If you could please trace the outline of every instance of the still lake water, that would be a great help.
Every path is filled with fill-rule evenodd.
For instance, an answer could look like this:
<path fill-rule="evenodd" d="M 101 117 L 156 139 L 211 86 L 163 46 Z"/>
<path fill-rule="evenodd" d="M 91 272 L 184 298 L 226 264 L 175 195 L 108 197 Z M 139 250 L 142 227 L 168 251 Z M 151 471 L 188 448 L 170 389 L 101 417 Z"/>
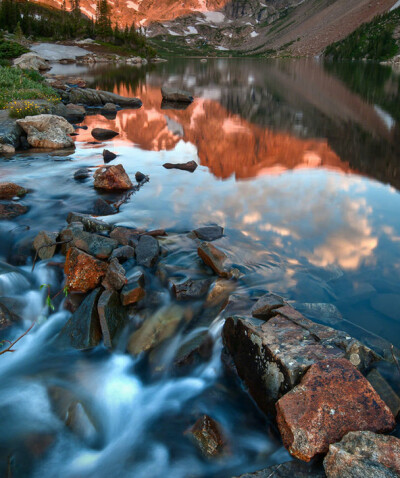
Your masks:
<path fill-rule="evenodd" d="M 168 270 L 182 276 L 199 268 L 194 244 L 182 234 L 202 224 L 217 223 L 225 227 L 225 237 L 216 242 L 227 254 L 231 263 L 243 273 L 235 293 L 254 297 L 266 290 L 282 295 L 309 317 L 344 330 L 371 345 L 381 347 L 381 338 L 400 348 L 400 76 L 387 67 L 364 64 L 325 64 L 314 61 L 273 61 L 214 59 L 202 64 L 197 58 L 141 67 L 87 67 L 55 65 L 53 72 L 83 76 L 91 86 L 129 96 L 137 96 L 144 102 L 140 110 L 120 110 L 114 120 L 97 114 L 85 118 L 89 130 L 78 130 L 75 151 L 20 154 L 11 159 L 0 159 L 0 181 L 12 180 L 33 190 L 21 201 L 30 208 L 28 213 L 14 220 L 0 222 L 0 260 L 17 265 L 20 271 L 0 269 L 0 296 L 15 298 L 27 324 L 45 313 L 44 293 L 37 290 L 41 283 L 51 283 L 56 291 L 63 277 L 41 261 L 31 275 L 30 265 L 20 266 L 27 243 L 40 230 L 60 230 L 69 211 L 90 212 L 99 193 L 92 188 L 92 178 L 80 183 L 72 178 L 77 168 L 100 165 L 104 147 L 119 154 L 117 160 L 132 177 L 139 170 L 151 178 L 115 215 L 104 218 L 109 223 L 153 229 L 164 228 L 170 233 L 162 245 L 168 253 L 162 260 Z M 21 343 L 16 354 L 2 355 L 0 366 L 0 416 L 3 426 L 0 448 L 3 462 L 10 458 L 16 476 L 75 477 L 108 476 L 112 473 L 135 477 L 231 477 L 290 459 L 271 423 L 262 416 L 237 383 L 227 376 L 221 364 L 220 320 L 203 313 L 193 305 L 198 324 L 187 331 L 180 329 L 155 361 L 159 365 L 167 360 L 188 334 L 209 326 L 215 340 L 213 359 L 180 378 L 167 373 L 141 373 L 142 361 L 120 353 L 110 355 L 100 347 L 91 353 L 60 352 L 49 345 L 69 316 L 63 308 L 36 327 Z M 200 413 L 209 413 L 222 424 L 229 444 L 228 454 L 216 461 L 204 461 L 184 433 Z M 47 391 L 56 387 L 67 390 L 85 405 L 97 428 L 75 435 L 66 428 L 55 411 Z M 165 82 L 193 91 L 196 100 L 184 110 L 162 109 L 160 88 Z M 111 128 L 120 133 L 115 139 L 97 146 L 89 144 L 93 127 Z M 164 162 L 182 162 L 194 160 L 200 165 L 194 173 L 163 169 Z M 398 390 L 398 377 L 387 375 L 388 380 Z"/>

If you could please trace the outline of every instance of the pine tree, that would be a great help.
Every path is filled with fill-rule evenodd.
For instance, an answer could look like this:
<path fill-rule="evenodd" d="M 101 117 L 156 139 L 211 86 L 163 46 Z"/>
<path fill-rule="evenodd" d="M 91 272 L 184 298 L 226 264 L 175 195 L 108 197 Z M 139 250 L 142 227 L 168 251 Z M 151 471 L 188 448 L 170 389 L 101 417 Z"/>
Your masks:
<path fill-rule="evenodd" d="M 19 20 L 16 26 L 14 34 L 15 34 L 17 40 L 20 41 L 23 39 L 23 32 Z"/>

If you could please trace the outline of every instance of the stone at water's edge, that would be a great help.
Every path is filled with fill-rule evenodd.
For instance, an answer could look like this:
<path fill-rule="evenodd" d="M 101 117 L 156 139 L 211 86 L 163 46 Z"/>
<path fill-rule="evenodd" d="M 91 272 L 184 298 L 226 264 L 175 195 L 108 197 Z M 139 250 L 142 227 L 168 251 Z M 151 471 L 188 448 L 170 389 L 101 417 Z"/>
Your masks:
<path fill-rule="evenodd" d="M 23 119 L 20 119 L 15 122 L 27 133 L 27 140 L 30 146 L 40 148 L 60 149 L 74 146 L 74 143 L 72 139 L 69 135 L 75 131 L 72 125 L 64 118 L 60 116 L 49 114 L 43 114 L 35 116 L 28 116 Z"/>
<path fill-rule="evenodd" d="M 13 65 L 21 69 L 26 70 L 24 69 L 40 71 L 49 70 L 51 67 L 47 61 L 36 53 L 32 52 L 29 52 L 24 54 L 17 58 L 13 61 Z"/>
<path fill-rule="evenodd" d="M 307 319 L 289 306 L 277 308 L 277 315 L 266 322 L 255 318 L 236 316 L 227 318 L 222 333 L 224 343 L 232 357 L 239 375 L 246 384 L 252 396 L 260 407 L 266 412 L 270 411 L 276 400 L 293 388 L 312 364 L 327 358 L 348 358 L 361 370 L 367 370 L 372 362 L 379 358 L 374 352 L 356 340 L 344 333 L 315 323 Z"/>
<path fill-rule="evenodd" d="M 65 262 L 64 271 L 66 275 L 66 285 L 71 292 L 87 292 L 97 287 L 106 273 L 108 264 L 101 261 L 84 252 L 81 251 L 74 247 L 71 247 L 68 251 Z"/>
<path fill-rule="evenodd" d="M 103 287 L 106 289 L 117 290 L 121 290 L 127 282 L 124 269 L 116 258 L 113 258 L 110 262 L 105 276 L 102 282 Z"/>
<path fill-rule="evenodd" d="M 198 299 L 202 297 L 207 293 L 211 283 L 211 279 L 203 279 L 195 280 L 189 279 L 183 282 L 179 281 L 181 280 L 170 279 L 170 283 L 173 292 L 178 300 L 189 300 Z"/>
<path fill-rule="evenodd" d="M 91 348 L 96 346 L 100 343 L 101 337 L 101 332 L 99 318 L 97 308 L 97 304 L 101 293 L 101 289 L 97 288 L 90 293 L 84 300 L 65 325 L 58 336 L 58 343 L 62 346 L 70 346 L 82 350 Z"/>
<path fill-rule="evenodd" d="M 197 168 L 198 164 L 194 161 L 188 161 L 190 162 L 182 163 L 165 163 L 164 162 L 163 167 L 167 169 L 176 169 L 183 170 L 191 172 L 194 172 Z"/>
<path fill-rule="evenodd" d="M 290 461 L 278 465 L 274 465 L 265 469 L 250 473 L 246 473 L 235 478 L 327 478 L 321 465 L 315 464 L 311 465 L 300 461 Z"/>
<path fill-rule="evenodd" d="M 281 297 L 274 294 L 268 293 L 261 297 L 252 308 L 252 316 L 256 318 L 267 320 L 276 314 L 276 310 L 285 305 L 284 301 Z"/>
<path fill-rule="evenodd" d="M 145 297 L 146 293 L 144 289 L 144 275 L 142 271 L 138 270 L 134 274 L 129 276 L 128 283 L 122 288 L 121 295 L 122 304 L 125 306 L 136 303 Z"/>
<path fill-rule="evenodd" d="M 196 229 L 192 232 L 200 239 L 206 241 L 211 242 L 220 238 L 223 237 L 224 233 L 224 228 L 220 226 L 216 225 L 211 225 L 209 226 L 204 226 Z"/>
<path fill-rule="evenodd" d="M 93 137 L 97 140 L 106 140 L 111 139 L 118 135 L 119 135 L 119 133 L 109 129 L 99 128 L 94 128 L 91 133 Z"/>
<path fill-rule="evenodd" d="M 209 266 L 217 275 L 223 278 L 227 278 L 230 276 L 229 272 L 224 267 L 224 263 L 226 259 L 226 255 L 222 251 L 211 244 L 204 241 L 198 248 L 198 254 L 205 264 Z"/>
<path fill-rule="evenodd" d="M 338 443 L 330 445 L 329 451 L 324 460 L 324 466 L 327 478 L 352 478 L 356 477 L 365 478 L 395 478 L 400 476 L 400 440 L 393 436 L 388 436 L 380 435 L 367 431 L 362 431 L 358 432 L 350 432 Z"/>
<path fill-rule="evenodd" d="M 135 251 L 133 247 L 126 245 L 127 246 L 122 246 L 115 249 L 110 257 L 110 259 L 116 258 L 121 264 L 129 259 L 134 258 L 135 254 Z"/>
<path fill-rule="evenodd" d="M 39 258 L 43 260 L 52 258 L 55 254 L 57 245 L 55 243 L 59 234 L 55 232 L 40 231 L 33 242 L 33 246 L 36 251 Z"/>
<path fill-rule="evenodd" d="M 114 206 L 103 199 L 101 198 L 97 198 L 94 203 L 92 208 L 91 209 L 92 214 L 96 216 L 106 216 L 115 214 L 118 212 L 115 206 Z"/>
<path fill-rule="evenodd" d="M 67 217 L 67 222 L 70 224 L 74 222 L 78 222 L 82 224 L 84 228 L 87 232 L 92 232 L 96 233 L 107 232 L 111 231 L 112 226 L 105 222 L 95 218 L 87 214 L 76 213 L 74 212 L 70 212 Z"/>
<path fill-rule="evenodd" d="M 18 203 L 8 203 L 4 204 L 0 204 L 0 220 L 8 220 L 19 216 L 28 212 L 28 207 Z"/>
<path fill-rule="evenodd" d="M 90 177 L 90 169 L 86 168 L 79 168 L 74 174 L 74 179 L 77 180 L 81 180 L 86 179 Z"/>
<path fill-rule="evenodd" d="M 393 415 L 387 406 L 381 399 L 371 385 L 355 367 L 347 359 L 326 359 L 318 362 L 311 366 L 299 384 L 279 400 L 276 405 L 277 415 L 277 423 L 285 446 L 293 456 L 305 461 L 309 461 L 315 456 L 328 451 L 329 445 L 341 440 L 344 435 L 351 431 L 358 431 L 391 432 L 395 426 L 395 421 Z"/>
<path fill-rule="evenodd" d="M 0 153 L 4 153 L 9 154 L 15 152 L 15 148 L 20 147 L 20 137 L 23 132 L 20 126 L 17 124 L 15 119 L 10 118 L 7 110 L 0 110 Z M 8 149 L 7 147 L 12 147 L 13 150 Z"/>
<path fill-rule="evenodd" d="M 141 100 L 137 98 L 131 98 L 125 97 L 112 93 L 104 91 L 91 89 L 87 88 L 83 89 L 79 88 L 73 88 L 70 93 L 69 99 L 71 103 L 78 104 L 83 104 L 89 106 L 102 106 L 108 103 L 112 103 L 124 107 L 138 108 L 142 106 Z"/>
<path fill-rule="evenodd" d="M 74 228 L 71 228 L 71 235 L 72 241 L 68 244 L 71 248 L 73 246 L 99 259 L 108 259 L 114 250 L 118 245 L 116 241 L 110 238 L 97 234 L 78 230 Z"/>
<path fill-rule="evenodd" d="M 144 235 L 139 238 L 139 241 L 135 249 L 136 259 L 138 264 L 147 267 L 153 267 L 156 263 L 158 259 L 160 252 L 158 241 L 153 236 Z"/>
<path fill-rule="evenodd" d="M 194 441 L 204 456 L 210 458 L 219 455 L 223 451 L 224 445 L 224 441 L 221 429 L 218 423 L 208 415 L 202 415 L 188 431 Z"/>
<path fill-rule="evenodd" d="M 127 190 L 132 188 L 133 186 L 128 175 L 126 173 L 122 165 L 120 163 L 119 165 L 105 166 L 98 168 L 94 174 L 94 187 L 98 189 L 113 190 Z"/>
<path fill-rule="evenodd" d="M 166 101 L 177 102 L 190 103 L 193 101 L 193 97 L 191 93 L 180 89 L 164 85 L 161 90 L 163 100 Z"/>
<path fill-rule="evenodd" d="M 109 348 L 113 347 L 115 345 L 114 340 L 119 332 L 125 324 L 127 314 L 124 307 L 122 306 L 118 292 L 110 290 L 106 290 L 101 295 L 98 302 L 98 310 L 101 328 L 103 336 L 104 345 Z"/>
<path fill-rule="evenodd" d="M 19 197 L 23 196 L 27 193 L 26 189 L 14 183 L 10 182 L 0 182 L 0 199 L 11 199 L 16 196 Z"/>

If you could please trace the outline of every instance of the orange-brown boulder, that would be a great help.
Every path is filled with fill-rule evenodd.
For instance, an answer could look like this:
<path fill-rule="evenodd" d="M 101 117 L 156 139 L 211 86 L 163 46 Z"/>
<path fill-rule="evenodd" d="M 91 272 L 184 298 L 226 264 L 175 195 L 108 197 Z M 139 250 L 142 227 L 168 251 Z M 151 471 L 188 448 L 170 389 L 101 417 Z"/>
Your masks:
<path fill-rule="evenodd" d="M 87 292 L 97 287 L 106 273 L 108 265 L 86 253 L 79 250 L 72 246 L 68 251 L 64 268 L 64 271 L 67 277 L 66 280 L 66 285 L 71 292 Z"/>
<path fill-rule="evenodd" d="M 14 183 L 10 182 L 0 182 L 0 199 L 11 199 L 16 196 L 20 197 L 21 196 L 25 195 L 27 192 L 24 188 Z"/>
<path fill-rule="evenodd" d="M 133 187 L 132 183 L 129 177 L 121 164 L 117 165 L 105 166 L 98 168 L 94 174 L 94 187 L 99 189 L 112 190 L 127 190 Z"/>
<path fill-rule="evenodd" d="M 349 432 L 356 431 L 390 432 L 395 426 L 395 421 L 391 411 L 378 395 L 371 385 L 355 367 L 346 359 L 339 358 L 320 361 L 311 366 L 298 386 L 282 397 L 276 404 L 278 426 L 285 446 L 293 456 L 305 461 L 310 461 L 314 456 L 328 451 L 329 445 L 339 441 Z"/>
<path fill-rule="evenodd" d="M 224 263 L 227 258 L 224 252 L 219 249 L 213 245 L 207 242 L 203 242 L 198 248 L 198 254 L 205 264 L 209 266 L 217 275 L 221 277 L 226 278 L 230 277 L 230 273 L 224 268 Z"/>

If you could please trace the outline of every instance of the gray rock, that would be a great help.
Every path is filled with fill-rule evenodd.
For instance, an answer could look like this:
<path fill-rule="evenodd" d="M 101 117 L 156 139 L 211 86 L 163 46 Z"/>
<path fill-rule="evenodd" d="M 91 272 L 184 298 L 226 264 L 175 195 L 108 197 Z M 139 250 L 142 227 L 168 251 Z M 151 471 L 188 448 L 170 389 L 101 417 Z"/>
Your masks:
<path fill-rule="evenodd" d="M 87 168 L 79 168 L 74 174 L 74 179 L 77 180 L 81 180 L 86 179 L 90 177 L 90 170 Z"/>
<path fill-rule="evenodd" d="M 103 336 L 104 345 L 109 348 L 115 346 L 118 334 L 125 324 L 127 317 L 127 313 L 121 303 L 119 295 L 117 291 L 106 290 L 100 296 L 98 304 L 98 310 L 101 328 Z"/>
<path fill-rule="evenodd" d="M 161 90 L 163 100 L 166 101 L 190 103 L 193 101 L 193 97 L 191 93 L 180 89 L 164 85 Z"/>
<path fill-rule="evenodd" d="M 108 232 L 112 230 L 112 226 L 100 220 L 94 218 L 89 215 L 85 214 L 70 212 L 67 217 L 67 221 L 70 225 L 73 222 L 78 222 L 83 224 L 84 228 L 87 232 Z"/>
<path fill-rule="evenodd" d="M 58 234 L 59 233 L 53 232 L 40 231 L 33 242 L 33 246 L 36 251 L 39 258 L 43 260 L 52 258 L 55 254 L 57 245 L 54 244 L 57 240 Z"/>
<path fill-rule="evenodd" d="M 101 289 L 97 288 L 90 293 L 84 300 L 68 321 L 61 331 L 58 337 L 58 343 L 63 346 L 70 346 L 82 350 L 92 348 L 98 345 L 101 339 L 101 332 L 98 312 L 97 307 L 98 301 L 101 293 Z"/>
<path fill-rule="evenodd" d="M 252 313 L 253 317 L 266 320 L 270 318 L 276 314 L 276 310 L 283 306 L 285 304 L 284 300 L 280 296 L 270 293 L 268 293 L 261 297 L 252 308 Z"/>
<path fill-rule="evenodd" d="M 315 323 L 304 317 L 294 309 L 286 305 L 277 310 L 278 314 L 266 322 L 253 318 L 230 317 L 226 320 L 223 330 L 223 340 L 234 361 L 239 375 L 246 384 L 251 394 L 262 410 L 268 412 L 275 401 L 294 387 L 313 363 L 329 358 L 347 358 L 361 371 L 367 370 L 374 361 L 379 360 L 378 356 L 370 349 L 343 332 Z"/>
<path fill-rule="evenodd" d="M 312 465 L 297 460 L 295 461 L 286 462 L 278 465 L 274 465 L 265 469 L 250 473 L 246 473 L 235 478 L 327 478 L 321 465 L 313 463 Z"/>
<path fill-rule="evenodd" d="M 208 226 L 204 226 L 196 229 L 193 232 L 199 239 L 207 241 L 213 241 L 222 237 L 223 237 L 224 231 L 223 227 L 216 225 L 212 225 Z"/>
<path fill-rule="evenodd" d="M 50 114 L 42 114 L 35 116 L 28 116 L 23 119 L 18 119 L 17 123 L 27 134 L 27 140 L 31 147 L 38 148 L 61 149 L 75 146 L 72 138 L 68 135 L 74 132 L 73 126 L 63 117 Z"/>
<path fill-rule="evenodd" d="M 113 113 L 117 112 L 117 106 L 113 103 L 106 103 L 103 107 L 102 109 L 103 111 L 109 113 L 107 112 L 111 112 Z"/>
<path fill-rule="evenodd" d="M 393 436 L 388 436 L 377 434 L 367 431 L 349 432 L 340 442 L 330 445 L 329 451 L 324 460 L 324 466 L 327 478 L 395 478 L 400 476 L 400 440 Z"/>
<path fill-rule="evenodd" d="M 107 289 L 115 290 L 119 291 L 123 288 L 127 281 L 124 268 L 120 264 L 116 258 L 113 258 L 110 262 L 105 276 L 102 283 L 103 287 Z"/>
<path fill-rule="evenodd" d="M 125 306 L 137 303 L 145 297 L 146 293 L 144 289 L 144 275 L 142 271 L 136 270 L 133 274 L 129 274 L 128 283 L 122 288 L 121 295 L 121 300 L 123 305 Z"/>
<path fill-rule="evenodd" d="M 16 121 L 8 116 L 8 111 L 2 110 L 0 113 L 0 145 L 10 145 L 17 149 L 20 145 L 20 137 L 23 132 L 22 128 L 18 125 Z M 2 151 L 6 153 L 6 151 Z"/>
<path fill-rule="evenodd" d="M 112 103 L 124 107 L 138 108 L 142 106 L 141 100 L 137 98 L 133 98 L 123 97 L 119 95 L 113 93 L 87 88 L 84 89 L 78 88 L 71 89 L 70 98 L 71 103 L 78 104 L 83 104 L 89 106 L 102 106 L 108 103 Z"/>
<path fill-rule="evenodd" d="M 99 259 L 108 259 L 112 253 L 114 249 L 118 246 L 118 243 L 112 239 L 101 235 L 84 231 L 76 230 L 72 230 L 72 240 L 68 247 L 75 247 Z"/>
<path fill-rule="evenodd" d="M 140 233 L 137 229 L 129 228 L 121 226 L 117 226 L 111 231 L 110 237 L 116 240 L 120 244 L 124 246 L 127 245 L 132 246 L 136 246 L 138 243 Z"/>
<path fill-rule="evenodd" d="M 156 263 L 158 259 L 160 251 L 158 241 L 153 236 L 144 235 L 139 238 L 139 240 L 135 250 L 137 263 L 140 265 L 147 267 L 153 267 Z"/>
<path fill-rule="evenodd" d="M 133 247 L 126 245 L 127 246 L 122 246 L 115 249 L 112 253 L 110 257 L 111 261 L 114 258 L 118 259 L 119 262 L 122 263 L 130 259 L 134 258 L 135 254 L 135 250 Z"/>
<path fill-rule="evenodd" d="M 105 216 L 112 215 L 117 213 L 117 209 L 111 204 L 110 204 L 103 199 L 102 198 L 98 198 L 94 203 L 92 213 L 96 216 Z"/>
<path fill-rule="evenodd" d="M 38 71 L 48 70 L 51 68 L 47 61 L 36 53 L 32 52 L 28 52 L 13 60 L 13 65 L 21 69 L 30 69 Z"/>
<path fill-rule="evenodd" d="M 65 117 L 69 122 L 74 123 L 81 123 L 84 119 L 86 115 L 86 111 L 84 107 L 79 105 L 72 104 L 68 104 L 65 108 L 65 111 L 62 112 L 61 116 Z"/>
<path fill-rule="evenodd" d="M 176 279 L 170 279 L 169 283 L 175 296 L 179 300 L 193 300 L 198 299 L 206 295 L 209 289 L 211 283 L 211 279 L 201 279 L 195 280 L 189 279 L 182 282 Z"/>

